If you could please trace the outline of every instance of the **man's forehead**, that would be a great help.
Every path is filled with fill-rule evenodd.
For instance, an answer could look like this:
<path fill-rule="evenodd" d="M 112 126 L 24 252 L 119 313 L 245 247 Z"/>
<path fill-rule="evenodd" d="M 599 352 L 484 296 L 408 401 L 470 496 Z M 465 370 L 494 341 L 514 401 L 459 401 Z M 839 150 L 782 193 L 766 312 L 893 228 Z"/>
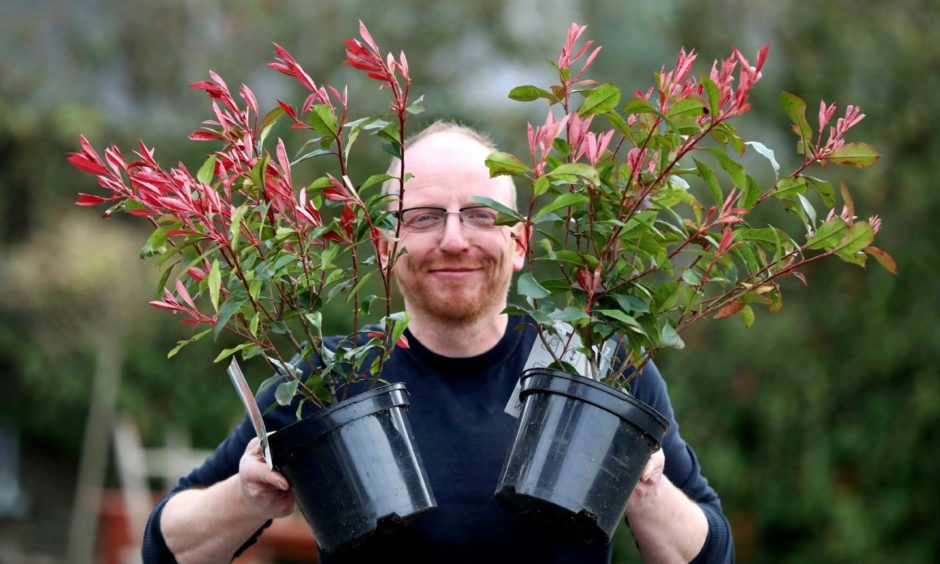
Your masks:
<path fill-rule="evenodd" d="M 462 134 L 450 132 L 442 132 L 433 134 L 421 139 L 413 145 L 405 149 L 406 168 L 409 162 L 423 164 L 427 161 L 434 162 L 447 161 L 450 165 L 468 169 L 479 168 L 485 169 L 485 159 L 492 149 Z"/>

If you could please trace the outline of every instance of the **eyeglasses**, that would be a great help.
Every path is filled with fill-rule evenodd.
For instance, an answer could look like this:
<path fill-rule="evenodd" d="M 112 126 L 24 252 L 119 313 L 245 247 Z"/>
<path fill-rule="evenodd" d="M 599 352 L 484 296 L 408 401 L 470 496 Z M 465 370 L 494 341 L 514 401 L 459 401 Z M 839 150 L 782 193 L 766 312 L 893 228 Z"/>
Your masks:
<path fill-rule="evenodd" d="M 412 232 L 428 232 L 441 229 L 446 222 L 447 216 L 453 214 L 459 215 L 462 225 L 474 230 L 490 230 L 496 227 L 497 212 L 491 208 L 484 206 L 471 206 L 462 208 L 458 211 L 448 211 L 444 208 L 432 207 L 416 207 L 402 210 L 400 217 L 402 227 Z"/>

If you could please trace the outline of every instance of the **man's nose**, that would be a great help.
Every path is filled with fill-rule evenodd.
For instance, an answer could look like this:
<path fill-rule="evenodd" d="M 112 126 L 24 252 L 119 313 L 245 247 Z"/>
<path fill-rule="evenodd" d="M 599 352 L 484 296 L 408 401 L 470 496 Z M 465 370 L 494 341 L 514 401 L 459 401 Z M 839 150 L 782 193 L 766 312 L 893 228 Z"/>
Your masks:
<path fill-rule="evenodd" d="M 455 254 L 465 251 L 469 246 L 466 236 L 465 230 L 460 215 L 456 214 L 449 214 L 446 218 L 441 234 L 440 249 L 445 252 Z"/>

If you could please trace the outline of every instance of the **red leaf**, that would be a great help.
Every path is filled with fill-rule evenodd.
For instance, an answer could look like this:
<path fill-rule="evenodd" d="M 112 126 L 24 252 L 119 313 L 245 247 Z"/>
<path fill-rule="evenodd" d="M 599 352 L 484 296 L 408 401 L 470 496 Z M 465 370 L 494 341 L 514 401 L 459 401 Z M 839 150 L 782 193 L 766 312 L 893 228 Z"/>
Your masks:
<path fill-rule="evenodd" d="M 396 346 L 401 348 L 404 349 L 409 349 L 410 347 L 406 335 L 402 334 L 399 338 L 396 343 Z"/>
<path fill-rule="evenodd" d="M 180 310 L 180 306 L 163 301 L 154 300 L 147 303 L 151 306 L 161 309 L 172 311 L 176 311 Z"/>
<path fill-rule="evenodd" d="M 341 216 L 341 223 L 346 234 L 351 239 L 353 235 L 353 229 L 352 227 L 356 217 L 351 205 L 347 202 L 344 206 Z"/>
<path fill-rule="evenodd" d="M 241 89 L 241 95 L 243 99 L 251 110 L 257 115 L 259 113 L 258 108 L 258 103 L 256 98 L 254 94 L 246 85 L 242 84 Z"/>
<path fill-rule="evenodd" d="M 862 250 L 868 254 L 874 257 L 881 266 L 890 273 L 896 276 L 897 274 L 897 266 L 892 256 L 886 252 L 877 247 L 870 245 Z"/>
<path fill-rule="evenodd" d="M 76 200 L 75 204 L 81 206 L 93 206 L 110 201 L 110 199 L 88 194 L 80 193 L 78 200 Z"/>
<path fill-rule="evenodd" d="M 292 120 L 297 121 L 296 114 L 294 108 L 290 105 L 278 99 L 277 102 L 279 105 Z"/>
<path fill-rule="evenodd" d="M 192 267 L 187 270 L 189 277 L 198 282 L 200 282 L 204 279 L 206 275 L 205 271 L 197 267 Z"/>
<path fill-rule="evenodd" d="M 324 191 L 324 196 L 327 200 L 337 202 L 345 202 L 350 199 L 349 193 L 343 183 L 331 175 L 327 174 L 332 184 L 332 188 L 326 188 Z"/>
<path fill-rule="evenodd" d="M 715 314 L 714 319 L 722 319 L 730 317 L 736 314 L 742 310 L 746 306 L 743 302 L 738 301 L 734 301 L 719 309 L 719 311 Z"/>
<path fill-rule="evenodd" d="M 183 280 L 177 279 L 176 284 L 176 288 L 179 295 L 182 300 L 194 310 L 196 310 L 196 306 L 182 281 Z"/>
<path fill-rule="evenodd" d="M 722 233 L 722 237 L 719 244 L 719 251 L 724 252 L 729 246 L 734 237 L 734 233 L 731 229 L 726 227 Z"/>
<path fill-rule="evenodd" d="M 217 132 L 209 130 L 199 130 L 191 133 L 188 138 L 194 141 L 211 141 L 218 140 L 222 139 L 222 135 Z"/>
<path fill-rule="evenodd" d="M 378 52 L 379 50 L 377 45 L 364 23 L 360 19 L 359 24 L 359 29 L 360 35 L 372 49 L 373 51 Z"/>
<path fill-rule="evenodd" d="M 82 171 L 97 175 L 108 173 L 104 166 L 79 153 L 68 153 L 68 161 L 74 166 Z"/>

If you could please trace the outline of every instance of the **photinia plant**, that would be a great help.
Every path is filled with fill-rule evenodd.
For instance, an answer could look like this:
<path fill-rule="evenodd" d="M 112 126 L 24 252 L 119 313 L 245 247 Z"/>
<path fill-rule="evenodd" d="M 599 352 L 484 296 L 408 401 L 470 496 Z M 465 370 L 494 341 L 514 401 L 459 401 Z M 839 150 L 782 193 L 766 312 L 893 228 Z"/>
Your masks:
<path fill-rule="evenodd" d="M 547 89 L 529 85 L 513 88 L 509 97 L 521 101 L 547 100 L 549 109 L 543 126 L 528 125 L 528 158 L 497 151 L 486 159 L 492 175 L 513 175 L 530 184 L 532 195 L 524 214 L 483 198 L 479 201 L 500 209 L 502 224 L 524 223 L 528 234 L 528 270 L 519 277 L 518 292 L 525 302 L 508 310 L 531 315 L 557 366 L 576 372 L 584 372 L 566 363 L 569 348 L 586 356 L 588 376 L 625 388 L 651 357 L 666 347 L 683 348 L 680 333 L 701 319 L 740 317 L 749 328 L 754 320 L 754 305 L 761 304 L 773 312 L 782 308 L 780 279 L 791 276 L 806 284 L 802 267 L 831 256 L 863 267 L 869 255 L 894 275 L 897 271 L 890 255 L 871 244 L 880 227 L 880 218 L 857 219 L 849 191 L 841 185 L 842 209 L 836 213 L 836 192 L 831 182 L 809 174 L 811 169 L 833 164 L 867 168 L 880 158 L 869 144 L 845 141 L 845 134 L 865 116 L 851 104 L 835 122 L 836 105 L 820 102 L 816 132 L 806 119 L 806 103 L 794 94 L 782 92 L 779 103 L 793 124 L 801 164 L 784 175 L 773 151 L 760 142 L 743 140 L 730 122 L 749 111 L 748 95 L 758 81 L 770 47 L 762 47 L 753 66 L 737 48 L 727 59 L 714 62 L 707 76 L 692 76 L 696 54 L 681 49 L 674 68 L 656 73 L 654 86 L 622 103 L 620 88 L 584 78 L 600 49 L 589 40 L 578 44 L 587 26 L 572 24 L 559 57 L 549 63 L 557 70 L 558 82 Z M 756 207 L 776 202 L 802 221 L 803 233 L 795 238 L 778 225 L 750 220 Z M 763 156 L 773 169 L 773 180 L 762 184 L 746 170 L 743 158 L 753 152 Z M 605 343 L 624 344 L 627 354 L 607 367 Z M 565 345 L 558 351 L 546 344 L 555 338 Z"/>
<path fill-rule="evenodd" d="M 288 51 L 276 44 L 272 69 L 295 79 L 308 93 L 299 107 L 279 100 L 276 107 L 262 116 L 254 93 L 243 84 L 236 98 L 221 77 L 210 71 L 210 79 L 191 85 L 209 95 L 214 119 L 207 120 L 188 139 L 219 144 L 194 175 L 183 163 L 167 170 L 157 162 L 154 150 L 141 142 L 133 160 L 128 160 L 114 144 L 104 149 L 104 159 L 82 135 L 79 152 L 69 153 L 69 161 L 81 170 L 96 176 L 106 195 L 79 194 L 78 206 L 110 205 L 104 217 L 119 211 L 148 219 L 155 228 L 140 253 L 165 265 L 160 283 L 163 297 L 149 304 L 179 315 L 198 332 L 169 351 L 171 357 L 187 344 L 226 331 L 236 336 L 239 344 L 218 353 L 217 362 L 238 353 L 244 360 L 260 355 L 276 373 L 262 386 L 277 385 L 276 400 L 286 406 L 296 395 L 321 406 L 337 401 L 346 393 L 339 383 L 375 377 L 395 346 L 408 346 L 402 335 L 408 321 L 405 314 L 391 311 L 391 271 L 398 256 L 396 211 L 405 182 L 402 146 L 408 114 L 421 112 L 421 100 L 409 101 L 410 77 L 405 54 L 383 56 L 364 24 L 360 23 L 360 39 L 345 39 L 347 64 L 364 71 L 392 97 L 387 114 L 351 119 L 345 90 L 317 84 Z M 350 169 L 351 150 L 363 132 L 378 139 L 401 163 L 398 176 L 383 173 L 362 177 Z M 353 334 L 333 350 L 325 346 L 321 329 L 323 305 L 332 300 L 344 300 L 352 314 Z M 295 182 L 295 168 L 318 155 L 332 157 L 332 171 L 302 186 Z M 308 140 L 290 153 L 283 139 L 269 140 L 271 129 L 280 118 L 289 119 L 290 127 L 308 133 Z M 387 265 L 378 260 L 378 244 L 384 230 L 394 244 Z M 377 331 L 361 327 L 360 317 L 385 306 Z M 378 276 L 385 294 L 365 294 L 366 282 Z M 399 193 L 383 195 L 379 189 L 383 182 L 396 183 Z M 301 381 L 299 363 L 308 363 L 310 377 Z"/>

